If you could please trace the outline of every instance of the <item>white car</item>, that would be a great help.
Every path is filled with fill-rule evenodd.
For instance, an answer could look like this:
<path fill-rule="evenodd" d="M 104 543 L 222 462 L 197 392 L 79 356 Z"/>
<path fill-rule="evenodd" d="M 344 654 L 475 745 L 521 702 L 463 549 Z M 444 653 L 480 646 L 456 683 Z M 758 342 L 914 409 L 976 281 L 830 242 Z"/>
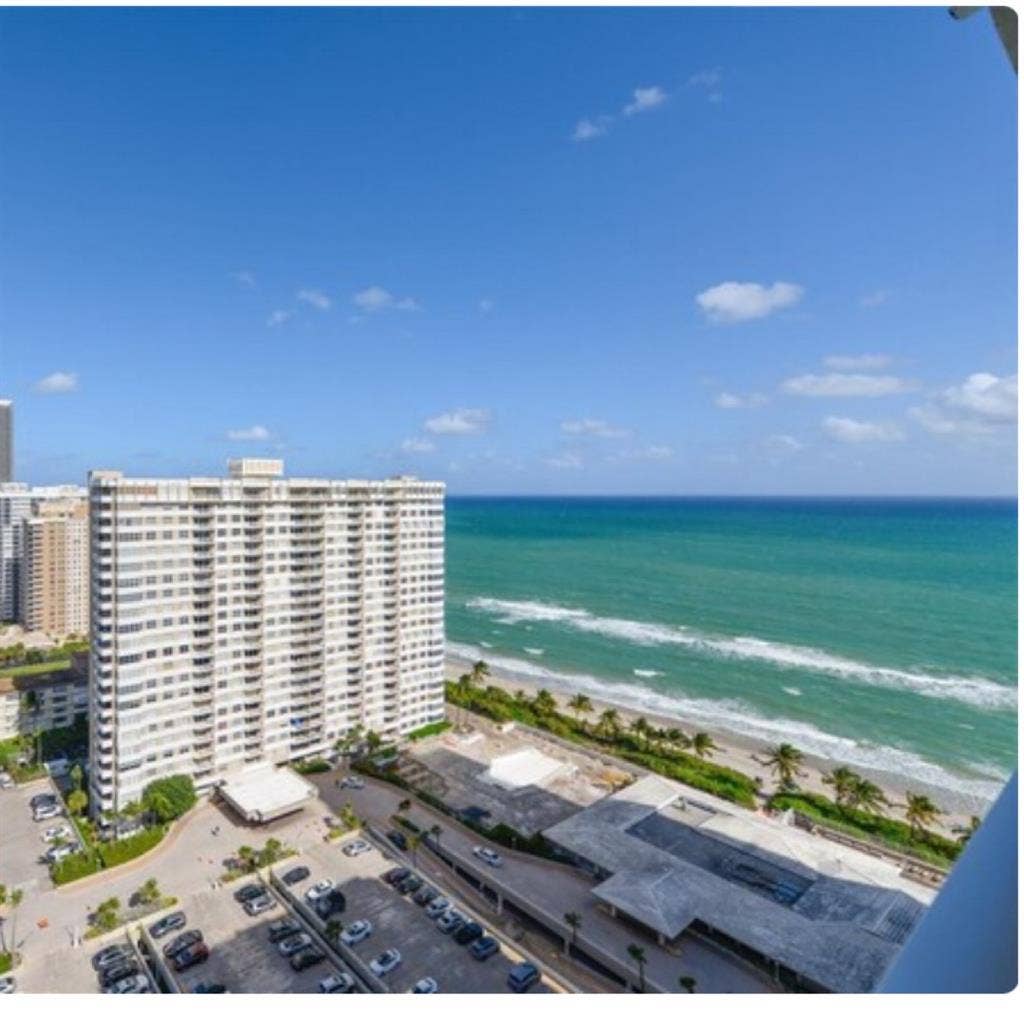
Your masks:
<path fill-rule="evenodd" d="M 312 903 L 321 897 L 326 895 L 334 889 L 335 884 L 333 880 L 328 877 L 319 881 L 308 889 L 305 894 L 306 901 Z"/>
<path fill-rule="evenodd" d="M 289 957 L 313 945 L 312 940 L 308 933 L 301 932 L 281 941 L 277 946 L 278 951 L 280 955 Z"/>
<path fill-rule="evenodd" d="M 0 772 L 0 789 L 6 789 L 13 788 L 15 784 L 9 773 L 5 772 Z"/>
<path fill-rule="evenodd" d="M 319 985 L 319 989 L 321 993 L 348 993 L 354 991 L 355 987 L 355 982 L 351 975 L 346 972 L 339 972 L 341 973 L 332 974 L 320 980 Z"/>
<path fill-rule="evenodd" d="M 145 975 L 138 973 L 120 980 L 102 990 L 107 994 L 138 994 L 150 992 L 150 987 L 149 982 Z"/>
<path fill-rule="evenodd" d="M 503 863 L 503 859 L 491 848 L 476 846 L 473 850 L 474 855 L 485 863 L 494 868 L 500 867 Z"/>
<path fill-rule="evenodd" d="M 372 846 L 366 841 L 361 839 L 357 839 L 345 844 L 342 848 L 342 852 L 347 856 L 354 857 L 372 850 Z"/>
<path fill-rule="evenodd" d="M 60 806 L 55 803 L 42 805 L 34 811 L 34 821 L 39 822 L 56 817 L 61 816 L 63 812 Z"/>
<path fill-rule="evenodd" d="M 49 843 L 54 841 L 72 835 L 71 830 L 67 824 L 60 824 L 49 827 L 43 831 L 42 836 L 43 841 Z"/>
<path fill-rule="evenodd" d="M 428 994 L 437 993 L 439 989 L 438 983 L 434 978 L 427 976 L 416 982 L 409 991 L 414 994 Z"/>
<path fill-rule="evenodd" d="M 440 895 L 427 905 L 426 910 L 427 918 L 435 919 L 441 917 L 451 906 L 450 900 Z"/>
<path fill-rule="evenodd" d="M 55 864 L 78 851 L 78 843 L 67 843 L 51 848 L 44 857 L 49 862 Z"/>
<path fill-rule="evenodd" d="M 365 787 L 365 782 L 360 776 L 348 776 L 342 780 L 342 785 L 347 788 L 357 789 L 361 789 Z"/>
<path fill-rule="evenodd" d="M 369 962 L 369 969 L 378 977 L 384 976 L 394 970 L 401 964 L 402 960 L 400 952 L 396 948 L 391 948 L 384 951 L 375 958 Z"/>
<path fill-rule="evenodd" d="M 355 945 L 372 935 L 373 930 L 371 922 L 365 919 L 361 919 L 353 922 L 343 929 L 340 935 L 340 940 L 350 947 Z"/>
<path fill-rule="evenodd" d="M 272 909 L 276 904 L 275 899 L 268 893 L 264 893 L 247 902 L 243 905 L 245 912 L 250 916 L 258 916 L 263 913 Z"/>

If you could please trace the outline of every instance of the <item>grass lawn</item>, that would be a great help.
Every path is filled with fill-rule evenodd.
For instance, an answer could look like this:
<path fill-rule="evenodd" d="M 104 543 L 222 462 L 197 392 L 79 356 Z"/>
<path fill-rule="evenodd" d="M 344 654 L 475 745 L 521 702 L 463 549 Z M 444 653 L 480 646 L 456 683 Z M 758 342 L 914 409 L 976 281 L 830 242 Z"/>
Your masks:
<path fill-rule="evenodd" d="M 58 661 L 40 663 L 0 669 L 0 676 L 12 677 L 27 676 L 50 673 L 69 669 L 71 664 L 70 659 Z"/>

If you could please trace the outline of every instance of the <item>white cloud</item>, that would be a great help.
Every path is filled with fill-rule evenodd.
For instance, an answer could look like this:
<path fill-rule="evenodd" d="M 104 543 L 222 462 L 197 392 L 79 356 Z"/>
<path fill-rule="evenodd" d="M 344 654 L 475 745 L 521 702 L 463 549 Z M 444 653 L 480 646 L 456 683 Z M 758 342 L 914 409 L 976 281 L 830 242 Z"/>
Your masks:
<path fill-rule="evenodd" d="M 793 305 L 800 301 L 803 294 L 803 287 L 781 281 L 768 286 L 757 283 L 746 283 L 727 281 L 712 287 L 698 294 L 695 300 L 710 320 L 716 323 L 730 323 L 765 317 L 776 311 Z"/>
<path fill-rule="evenodd" d="M 398 298 L 379 285 L 375 285 L 355 294 L 352 301 L 362 310 L 369 313 L 389 309 L 412 311 L 420 309 L 419 303 L 413 297 Z"/>
<path fill-rule="evenodd" d="M 830 369 L 845 371 L 856 370 L 875 370 L 884 368 L 892 363 L 892 357 L 884 354 L 862 354 L 860 355 L 838 355 L 828 356 L 823 359 L 823 364 Z"/>
<path fill-rule="evenodd" d="M 773 434 L 764 439 L 763 446 L 769 456 L 778 457 L 793 454 L 805 448 L 805 444 L 790 434 Z"/>
<path fill-rule="evenodd" d="M 478 308 L 481 313 L 487 314 L 493 311 L 495 304 L 493 300 L 486 298 L 481 298 L 478 303 Z"/>
<path fill-rule="evenodd" d="M 247 288 L 251 288 L 255 287 L 255 278 L 251 271 L 244 270 L 233 272 L 229 275 L 234 281 L 243 287 Z"/>
<path fill-rule="evenodd" d="M 1017 417 L 1017 374 L 999 377 L 988 373 L 981 372 L 970 375 L 961 383 L 938 392 L 933 403 L 908 410 L 908 415 L 931 433 L 953 437 L 979 437 L 992 434 L 999 428 L 1013 424 Z"/>
<path fill-rule="evenodd" d="M 78 390 L 78 376 L 76 372 L 57 371 L 41 379 L 35 386 L 36 391 L 46 394 L 68 393 Z"/>
<path fill-rule="evenodd" d="M 825 432 L 835 440 L 846 443 L 892 442 L 903 440 L 906 436 L 900 428 L 892 424 L 870 421 L 861 421 L 845 417 L 829 416 L 823 419 L 822 426 Z"/>
<path fill-rule="evenodd" d="M 633 89 L 633 100 L 623 108 L 623 114 L 628 117 L 643 112 L 654 109 L 663 104 L 668 98 L 667 94 L 659 85 Z"/>
<path fill-rule="evenodd" d="M 891 298 L 892 294 L 891 290 L 879 289 L 863 296 L 860 300 L 860 306 L 867 308 L 872 308 L 880 306 Z"/>
<path fill-rule="evenodd" d="M 433 434 L 458 435 L 478 434 L 486 428 L 490 418 L 489 411 L 482 409 L 464 408 L 454 410 L 442 413 L 425 421 L 424 429 Z"/>
<path fill-rule="evenodd" d="M 291 318 L 292 314 L 290 311 L 278 309 L 272 312 L 268 318 L 267 323 L 267 327 L 276 327 L 285 323 Z"/>
<path fill-rule="evenodd" d="M 544 459 L 544 464 L 550 467 L 560 469 L 579 469 L 583 468 L 583 461 L 578 453 L 567 451 L 560 455 Z"/>
<path fill-rule="evenodd" d="M 601 419 L 584 418 L 584 419 L 564 421 L 561 425 L 562 432 L 569 435 L 586 435 L 603 438 L 620 438 L 628 436 L 629 431 L 623 428 L 616 427 Z"/>
<path fill-rule="evenodd" d="M 782 390 L 790 394 L 812 397 L 877 397 L 902 393 L 913 390 L 914 385 L 895 376 L 884 375 L 852 374 L 833 373 L 821 375 L 808 374 L 787 379 L 781 384 Z"/>
<path fill-rule="evenodd" d="M 331 307 L 332 303 L 330 298 L 321 291 L 309 288 L 301 289 L 297 294 L 298 300 L 312 306 L 318 310 L 325 311 Z"/>
<path fill-rule="evenodd" d="M 608 126 L 611 119 L 606 116 L 595 118 L 584 118 L 578 121 L 570 137 L 572 141 L 577 142 L 591 141 L 607 134 Z"/>
<path fill-rule="evenodd" d="M 688 81 L 688 85 L 711 89 L 721 84 L 722 78 L 721 70 L 716 68 L 701 70 L 693 74 Z"/>
<path fill-rule="evenodd" d="M 432 452 L 436 450 L 436 445 L 431 440 L 423 438 L 412 438 L 401 441 L 400 450 L 409 454 L 422 454 Z"/>
<path fill-rule="evenodd" d="M 721 392 L 715 397 L 715 405 L 722 409 L 755 408 L 765 405 L 768 400 L 766 396 L 758 392 L 754 392 L 744 395 L 728 392 Z"/>
<path fill-rule="evenodd" d="M 255 425 L 245 428 L 232 429 L 227 431 L 227 438 L 232 441 L 238 441 L 242 442 L 253 441 L 265 441 L 270 439 L 270 433 L 268 429 L 260 425 Z"/>

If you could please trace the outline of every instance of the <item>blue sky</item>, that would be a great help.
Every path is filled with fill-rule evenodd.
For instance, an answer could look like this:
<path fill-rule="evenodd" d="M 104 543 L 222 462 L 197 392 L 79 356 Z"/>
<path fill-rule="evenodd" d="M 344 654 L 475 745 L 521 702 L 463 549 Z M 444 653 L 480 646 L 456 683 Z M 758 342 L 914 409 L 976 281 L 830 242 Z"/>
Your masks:
<path fill-rule="evenodd" d="M 147 475 L 218 473 L 232 454 L 279 454 L 291 474 L 377 476 L 403 471 L 446 479 L 453 493 L 1013 493 L 1016 489 L 1016 82 L 986 16 L 955 24 L 941 8 L 896 10 L 15 10 L 0 11 L 0 395 L 16 400 L 17 476 L 37 483 L 80 479 L 96 465 Z"/>

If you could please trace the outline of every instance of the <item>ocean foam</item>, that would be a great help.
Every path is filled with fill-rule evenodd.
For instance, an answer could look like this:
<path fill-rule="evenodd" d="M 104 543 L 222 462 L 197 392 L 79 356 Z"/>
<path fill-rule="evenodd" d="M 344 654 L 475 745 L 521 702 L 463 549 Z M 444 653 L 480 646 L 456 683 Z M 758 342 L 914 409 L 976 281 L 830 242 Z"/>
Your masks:
<path fill-rule="evenodd" d="M 870 665 L 824 651 L 750 637 L 716 637 L 682 626 L 678 627 L 591 615 L 587 610 L 527 601 L 511 601 L 478 596 L 467 602 L 467 607 L 499 616 L 498 621 L 508 625 L 532 622 L 556 623 L 584 632 L 594 633 L 644 646 L 673 644 L 713 656 L 765 662 L 784 669 L 797 669 L 841 677 L 861 684 L 913 692 L 923 696 L 960 702 L 986 708 L 1011 708 L 1017 705 L 1017 689 L 980 677 L 945 676 Z"/>
<path fill-rule="evenodd" d="M 544 654 L 544 648 L 524 647 L 523 649 L 525 652 L 535 656 L 540 656 Z"/>
<path fill-rule="evenodd" d="M 783 691 L 793 696 L 802 696 L 802 691 L 795 687 L 782 687 Z"/>
<path fill-rule="evenodd" d="M 633 674 L 638 677 L 643 678 L 653 678 L 662 676 L 665 674 L 661 671 L 638 669 L 633 669 Z"/>
<path fill-rule="evenodd" d="M 554 671 L 546 667 L 512 657 L 493 656 L 488 658 L 489 665 L 513 682 L 518 678 L 524 682 L 570 693 L 584 692 L 596 699 L 652 714 L 675 718 L 771 744 L 790 742 L 808 754 L 866 771 L 883 772 L 905 780 L 923 783 L 957 798 L 966 798 L 977 809 L 987 806 L 1001 790 L 1006 774 L 996 766 L 985 766 L 985 778 L 967 777 L 935 764 L 911 752 L 830 734 L 809 723 L 778 718 L 763 718 L 756 709 L 738 700 L 717 700 L 662 694 L 637 684 L 614 683 L 585 674 Z M 469 662 L 478 660 L 482 653 L 474 646 L 448 641 L 447 648 L 450 657 Z M 759 773 L 752 761 L 751 774 Z M 982 766 L 970 766 L 977 771 Z"/>

